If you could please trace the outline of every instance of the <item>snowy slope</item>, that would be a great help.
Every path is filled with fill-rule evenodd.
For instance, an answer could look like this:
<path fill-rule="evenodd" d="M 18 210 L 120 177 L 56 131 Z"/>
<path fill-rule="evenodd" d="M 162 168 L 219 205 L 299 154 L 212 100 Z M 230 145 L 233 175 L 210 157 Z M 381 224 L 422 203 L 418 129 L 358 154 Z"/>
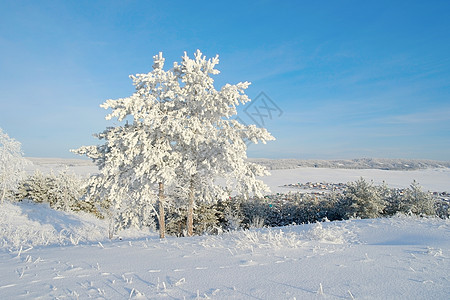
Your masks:
<path fill-rule="evenodd" d="M 98 299 L 191 299 L 200 298 L 225 299 L 448 299 L 450 292 L 450 224 L 449 220 L 396 217 L 391 219 L 357 220 L 236 232 L 215 236 L 207 236 L 188 238 L 168 238 L 162 241 L 153 236 L 134 238 L 124 236 L 124 240 L 107 241 L 95 235 L 89 236 L 75 245 L 64 239 L 61 243 L 56 239 L 44 247 L 37 237 L 26 237 L 21 250 L 17 238 L 3 234 L 2 239 L 16 240 L 16 247 L 4 243 L 0 251 L 0 299 L 55 299 L 85 299 L 90 297 Z M 56 236 L 61 225 L 66 231 L 86 235 L 85 228 L 91 228 L 92 220 L 85 216 L 65 214 L 46 213 L 46 208 L 41 206 L 30 209 L 30 204 L 20 205 L 2 205 L 2 220 L 7 214 L 18 220 L 14 223 L 2 222 L 1 229 L 8 223 L 12 227 L 24 224 L 22 230 L 44 231 L 44 226 L 53 226 Z M 96 224 L 101 228 L 106 228 L 104 224 Z M 47 232 L 53 231 L 47 227 Z"/>
<path fill-rule="evenodd" d="M 0 206 L 0 248 L 18 250 L 20 247 L 25 248 L 50 245 L 73 245 L 81 243 L 100 241 L 104 239 L 108 231 L 108 226 L 107 222 L 98 219 L 91 214 L 80 212 L 75 214 L 51 209 L 47 204 L 40 204 L 24 202 L 13 204 L 7 202 Z M 120 233 L 128 238 L 149 236 L 150 232 L 132 230 L 128 230 Z"/>

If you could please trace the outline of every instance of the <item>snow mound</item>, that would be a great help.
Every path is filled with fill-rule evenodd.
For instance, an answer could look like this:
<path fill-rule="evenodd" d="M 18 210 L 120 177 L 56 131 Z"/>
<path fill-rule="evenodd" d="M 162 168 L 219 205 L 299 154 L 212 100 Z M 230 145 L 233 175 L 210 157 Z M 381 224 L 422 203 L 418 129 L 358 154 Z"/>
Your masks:
<path fill-rule="evenodd" d="M 46 204 L 39 204 L 23 201 L 25 202 L 13 203 L 6 202 L 2 205 L 0 211 L 0 248 L 11 249 L 28 248 L 37 246 L 58 245 L 76 245 L 80 243 L 95 242 L 105 240 L 108 232 L 108 226 L 106 222 L 86 213 L 69 213 L 52 209 Z M 148 236 L 149 232 L 133 230 L 129 230 L 120 233 L 129 238 Z"/>
<path fill-rule="evenodd" d="M 236 243 L 236 247 L 242 249 L 265 248 L 272 249 L 295 248 L 301 247 L 304 242 L 302 242 L 301 235 L 295 232 L 285 232 L 281 229 L 275 230 L 257 230 L 249 230 L 237 232 L 235 238 Z"/>
<path fill-rule="evenodd" d="M 305 236 L 312 240 L 316 240 L 323 243 L 338 244 L 343 244 L 347 242 L 355 242 L 355 235 L 351 230 L 347 228 L 346 223 L 340 222 L 334 222 L 332 223 L 315 223 L 310 230 L 305 233 Z"/>
<path fill-rule="evenodd" d="M 232 299 L 448 299 L 450 259 L 450 220 L 412 217 L 401 215 L 389 218 L 329 222 L 273 228 L 262 228 L 229 232 L 214 236 L 197 236 L 189 238 L 149 238 L 149 233 L 134 231 L 134 239 L 131 233 L 121 232 L 123 240 L 108 241 L 106 237 L 107 224 L 90 216 L 53 211 L 46 206 L 29 203 L 5 203 L 0 210 L 0 238 L 4 251 L 0 251 L 0 293 L 3 299 L 22 298 L 30 299 Z"/>
<path fill-rule="evenodd" d="M 316 241 L 321 243 L 338 244 L 356 243 L 355 234 L 349 229 L 348 229 L 345 222 L 334 222 L 332 223 L 318 223 L 299 226 L 292 226 L 277 228 L 255 229 L 235 232 L 233 238 L 236 244 L 236 248 L 243 249 L 253 249 L 257 248 L 266 249 L 295 249 L 307 245 L 308 241 Z"/>

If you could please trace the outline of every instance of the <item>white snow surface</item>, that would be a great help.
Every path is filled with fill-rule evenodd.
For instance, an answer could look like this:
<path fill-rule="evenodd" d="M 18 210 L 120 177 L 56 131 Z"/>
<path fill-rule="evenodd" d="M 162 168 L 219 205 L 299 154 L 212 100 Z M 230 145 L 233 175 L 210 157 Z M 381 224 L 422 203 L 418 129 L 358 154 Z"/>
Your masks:
<path fill-rule="evenodd" d="M 362 177 L 369 181 L 373 181 L 375 185 L 382 184 L 384 180 L 387 185 L 393 188 L 407 188 L 415 180 L 426 190 L 437 192 L 450 192 L 450 168 L 439 168 L 401 171 L 391 170 L 369 169 L 342 169 L 320 168 L 310 168 L 304 167 L 300 168 L 276 170 L 270 170 L 271 175 L 261 179 L 271 188 L 271 192 L 285 193 L 291 191 L 299 191 L 292 187 L 282 187 L 286 184 L 291 184 L 311 182 L 346 183 L 355 181 Z"/>
<path fill-rule="evenodd" d="M 91 160 L 81 159 L 54 158 L 38 158 L 28 157 L 27 159 L 33 163 L 29 165 L 24 170 L 29 174 L 33 174 L 37 170 L 45 174 L 52 172 L 56 173 L 67 170 L 74 174 L 82 176 L 88 176 L 99 172 L 98 168 Z"/>
<path fill-rule="evenodd" d="M 54 210 L 50 208 L 48 204 L 38 204 L 26 201 L 14 204 L 7 202 L 2 205 L 0 211 L 0 247 L 4 249 L 14 249 L 27 248 L 39 246 L 68 245 L 74 245 L 104 240 L 108 232 L 108 225 L 106 221 L 101 220 L 90 214 L 84 212 L 72 213 Z M 145 231 L 127 230 L 120 233 L 128 238 L 148 237 L 151 232 Z"/>
<path fill-rule="evenodd" d="M 450 221 L 401 216 L 385 219 L 354 220 L 234 232 L 213 236 L 159 239 L 157 233 L 145 231 L 131 230 L 120 232 L 121 239 L 107 240 L 108 224 L 88 214 L 75 214 L 51 210 L 47 205 L 23 202 L 14 204 L 4 203 L 0 208 L 0 299 L 87 299 L 306 299 L 448 299 L 450 294 Z M 272 175 L 262 178 L 274 192 L 285 192 L 297 189 L 280 187 L 285 184 L 301 182 L 328 182 L 333 183 L 354 181 L 362 177 L 379 185 L 384 180 L 392 187 L 407 187 L 414 179 L 428 191 L 450 191 L 450 169 L 446 168 L 407 171 L 307 168 L 271 170 Z M 31 174 L 36 168 L 44 172 L 64 170 L 68 165 L 69 171 L 81 175 L 97 173 L 96 166 L 86 161 L 81 164 L 76 160 L 67 165 L 67 160 L 33 159 L 34 166 L 27 170 Z"/>
<path fill-rule="evenodd" d="M 186 299 L 448 299 L 450 292 L 450 220 L 399 216 L 387 219 L 354 220 L 234 232 L 213 236 L 203 236 L 188 238 L 168 238 L 161 240 L 153 233 L 133 231 L 123 233 L 122 239 L 106 240 L 106 224 L 85 214 L 72 214 L 52 211 L 45 205 L 26 203 L 5 203 L 1 206 L 0 231 L 0 299 L 7 299 Z"/>
<path fill-rule="evenodd" d="M 260 177 L 270 188 L 272 193 L 285 193 L 291 191 L 298 191 L 298 189 L 291 187 L 282 187 L 286 184 L 291 184 L 311 182 L 345 183 L 358 180 L 361 176 L 370 182 L 372 179 L 375 184 L 381 184 L 384 180 L 389 187 L 398 188 L 407 188 L 415 180 L 426 190 L 437 192 L 450 192 L 450 168 L 433 168 L 413 170 L 403 170 L 399 171 L 393 170 L 367 169 L 348 169 L 326 168 L 299 167 L 299 168 L 290 169 L 270 170 L 271 176 Z M 28 158 L 33 164 L 29 165 L 26 170 L 31 175 L 35 170 L 39 170 L 44 173 L 48 173 L 52 170 L 56 173 L 67 169 L 74 174 L 86 176 L 93 174 L 98 173 L 98 169 L 90 160 L 72 159 L 44 158 Z"/>

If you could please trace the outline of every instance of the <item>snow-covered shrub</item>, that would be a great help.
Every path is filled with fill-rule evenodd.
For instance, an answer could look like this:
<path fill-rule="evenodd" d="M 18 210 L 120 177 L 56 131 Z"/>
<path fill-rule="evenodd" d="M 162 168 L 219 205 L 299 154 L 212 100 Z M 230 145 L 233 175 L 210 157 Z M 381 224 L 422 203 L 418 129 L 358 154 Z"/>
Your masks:
<path fill-rule="evenodd" d="M 69 174 L 67 170 L 58 173 L 57 175 L 51 174 L 53 182 L 49 191 L 49 201 L 52 208 L 59 210 L 67 211 L 76 210 L 80 210 L 78 203 L 84 193 L 86 184 L 82 178 L 73 174 Z"/>
<path fill-rule="evenodd" d="M 53 178 L 44 174 L 37 169 L 34 174 L 29 176 L 20 182 L 17 191 L 16 195 L 16 199 L 19 201 L 26 199 L 32 200 L 34 202 L 38 203 L 42 203 L 46 202 L 50 203 L 49 199 L 49 191 L 53 183 Z"/>
<path fill-rule="evenodd" d="M 253 198 L 247 201 L 242 199 L 234 198 L 237 201 L 241 201 L 240 207 L 242 212 L 243 218 L 241 228 L 250 228 L 255 220 L 264 220 L 264 226 L 272 227 L 306 223 L 313 223 L 324 219 L 335 220 L 341 220 L 345 218 L 349 206 L 344 204 L 342 195 L 335 193 L 330 193 L 319 197 L 315 195 L 300 193 L 290 193 L 288 194 L 279 194 L 267 196 L 263 198 Z"/>
<path fill-rule="evenodd" d="M 437 200 L 435 205 L 436 209 L 436 215 L 441 218 L 446 219 L 450 218 L 450 203 L 447 201 L 443 200 L 439 199 L 441 200 Z"/>
<path fill-rule="evenodd" d="M 265 219 L 259 216 L 254 216 L 251 220 L 249 225 L 248 226 L 250 229 L 255 228 L 262 228 L 264 227 Z"/>
<path fill-rule="evenodd" d="M 254 197 L 247 199 L 237 196 L 232 198 L 217 205 L 218 214 L 226 216 L 232 212 L 238 219 L 238 225 L 230 228 L 228 221 L 220 220 L 221 229 L 226 230 L 241 228 L 246 229 L 251 228 L 284 226 L 294 224 L 313 223 L 325 220 L 335 221 L 347 219 L 351 217 L 370 218 L 394 215 L 398 212 L 421 214 L 426 214 L 435 210 L 439 217 L 446 218 L 450 215 L 448 202 L 441 200 L 436 202 L 429 193 L 420 192 L 420 187 L 416 186 L 408 190 L 389 188 L 386 184 L 376 186 L 361 179 L 348 184 L 348 189 L 343 192 L 332 192 L 319 195 L 304 193 L 295 193 L 268 195 L 262 198 Z M 405 200 L 405 197 L 415 199 L 414 209 L 402 210 L 411 200 Z M 434 210 L 431 210 L 431 203 L 435 203 Z M 416 199 L 410 196 L 416 194 Z"/>
<path fill-rule="evenodd" d="M 24 199 L 27 199 L 37 203 L 49 203 L 50 207 L 54 209 L 66 211 L 83 211 L 93 213 L 98 216 L 99 215 L 92 202 L 81 200 L 86 190 L 86 180 L 83 178 L 65 171 L 59 172 L 56 176 L 53 172 L 46 175 L 39 171 L 36 172 L 20 182 L 18 189 L 15 195 L 16 200 L 20 201 Z"/>
<path fill-rule="evenodd" d="M 215 205 L 218 212 L 219 220 L 219 224 L 221 228 L 225 231 L 236 230 L 242 227 L 244 217 L 240 206 L 241 202 L 234 199 L 230 197 L 229 199 L 223 200 L 218 201 L 216 205 Z"/>
<path fill-rule="evenodd" d="M 175 236 L 184 236 L 186 232 L 187 213 L 187 209 L 184 207 L 169 207 L 166 211 L 166 225 L 165 229 L 167 234 Z"/>
<path fill-rule="evenodd" d="M 275 230 L 268 228 L 270 229 L 256 230 L 245 230 L 238 232 L 234 235 L 236 244 L 236 248 L 241 249 L 249 249 L 253 251 L 255 249 L 282 249 L 297 248 L 304 244 L 302 240 L 302 236 L 295 232 L 285 232 L 282 230 Z"/>
<path fill-rule="evenodd" d="M 436 215 L 435 202 L 436 202 L 432 195 L 428 192 L 424 192 L 419 184 L 415 180 L 404 193 L 399 210 L 405 213 L 410 213 L 418 215 Z"/>
<path fill-rule="evenodd" d="M 241 197 L 234 197 L 233 200 L 240 203 L 239 207 L 240 207 L 243 216 L 241 224 L 242 228 L 248 229 L 251 225 L 253 220 L 257 219 L 264 220 L 268 215 L 269 209 L 272 205 L 267 202 L 265 197 L 264 199 L 254 197 L 249 199 L 245 199 Z"/>
<path fill-rule="evenodd" d="M 194 234 L 199 235 L 206 234 L 215 234 L 224 231 L 223 225 L 220 220 L 223 220 L 223 211 L 218 210 L 217 204 L 198 203 L 194 208 Z M 188 213 L 187 205 L 183 205 L 176 205 L 168 206 L 166 210 L 166 230 L 168 234 L 178 236 L 187 236 L 187 230 L 186 226 Z"/>
<path fill-rule="evenodd" d="M 0 203 L 3 203 L 6 198 L 12 198 L 12 196 L 15 192 L 19 183 L 25 175 L 24 168 L 30 162 L 23 157 L 20 143 L 14 139 L 9 137 L 7 133 L 0 128 Z"/>
<path fill-rule="evenodd" d="M 324 229 L 323 223 L 318 222 L 313 225 L 310 231 L 306 232 L 306 236 L 313 240 L 329 243 L 338 244 L 343 244 L 345 241 L 345 237 L 346 233 L 342 226 L 326 226 Z"/>
<path fill-rule="evenodd" d="M 380 196 L 377 188 L 373 184 L 366 181 L 362 178 L 354 182 L 349 183 L 347 188 L 344 194 L 345 200 L 348 205 L 347 217 L 374 218 L 381 216 L 386 205 L 384 200 Z"/>
<path fill-rule="evenodd" d="M 402 192 L 398 189 L 394 189 L 390 188 L 384 183 L 379 187 L 379 192 L 380 196 L 385 202 L 386 205 L 383 212 L 383 215 L 388 216 L 392 216 L 401 211 L 402 201 Z"/>
<path fill-rule="evenodd" d="M 156 225 L 157 219 L 154 207 L 147 199 L 132 199 L 131 197 L 127 197 L 121 201 L 122 205 L 120 207 L 116 207 L 113 211 L 115 215 L 109 217 L 113 219 L 109 220 L 114 223 L 114 233 L 124 229 L 130 228 L 141 229 L 147 228 L 151 230 L 156 230 Z"/>
<path fill-rule="evenodd" d="M 338 220 L 342 220 L 347 218 L 348 203 L 346 202 L 345 198 L 342 193 L 331 192 L 324 197 L 320 202 L 320 216 L 322 217 L 317 220 L 326 219 L 332 221 Z"/>
<path fill-rule="evenodd" d="M 203 204 L 198 205 L 194 211 L 194 232 L 197 234 L 204 234 L 206 233 L 211 234 L 215 234 L 222 231 L 219 220 L 220 218 L 221 212 L 218 211 L 216 205 L 207 204 L 201 203 Z"/>

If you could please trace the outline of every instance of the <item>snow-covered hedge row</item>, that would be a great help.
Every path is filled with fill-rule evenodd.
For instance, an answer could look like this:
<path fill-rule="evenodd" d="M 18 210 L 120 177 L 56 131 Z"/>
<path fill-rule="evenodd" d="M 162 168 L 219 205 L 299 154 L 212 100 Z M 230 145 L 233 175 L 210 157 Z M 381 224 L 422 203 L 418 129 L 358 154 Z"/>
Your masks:
<path fill-rule="evenodd" d="M 422 191 L 420 186 L 414 181 L 407 190 L 390 189 L 386 185 L 376 186 L 362 179 L 348 184 L 348 188 L 343 193 L 331 193 L 323 195 L 314 195 L 302 193 L 279 194 L 268 196 L 261 200 L 255 199 L 241 203 L 244 226 L 250 226 L 253 219 L 258 218 L 264 219 L 264 226 L 282 226 L 294 223 L 298 224 L 319 221 L 324 219 L 333 220 L 340 220 L 354 217 L 359 218 L 373 218 L 393 215 L 397 213 L 434 216 L 449 218 L 449 202 L 435 199 L 430 193 Z"/>
<path fill-rule="evenodd" d="M 373 218 L 394 215 L 398 213 L 425 216 L 437 216 L 443 218 L 449 218 L 450 211 L 448 202 L 436 199 L 429 193 L 422 191 L 421 187 L 414 181 L 407 190 L 390 189 L 386 185 L 376 186 L 361 179 L 348 184 L 348 188 L 343 193 L 330 193 L 321 196 L 304 193 L 279 194 L 245 200 L 241 197 L 234 197 L 224 201 L 220 201 L 215 204 L 198 206 L 195 210 L 195 226 L 197 234 L 217 232 L 241 228 L 286 226 L 292 224 L 311 223 L 324 220 L 342 220 L 352 218 Z M 186 209 L 182 207 L 168 209 L 167 214 L 166 228 L 169 234 L 182 235 L 186 221 Z"/>
<path fill-rule="evenodd" d="M 407 190 L 390 189 L 386 185 L 376 186 L 361 179 L 349 184 L 344 192 L 319 195 L 314 195 L 306 193 L 295 193 L 270 195 L 263 198 L 251 198 L 246 200 L 242 197 L 234 197 L 211 204 L 199 203 L 194 209 L 194 222 L 195 234 L 213 234 L 225 231 L 243 228 L 286 226 L 292 224 L 311 223 L 324 220 L 341 220 L 355 217 L 364 218 L 373 218 L 401 213 L 417 215 L 434 215 L 444 218 L 449 218 L 449 203 L 445 201 L 434 199 L 430 193 L 422 191 L 420 186 L 414 181 Z M 142 207 L 132 207 L 112 212 L 106 201 L 94 203 L 81 200 L 85 190 L 84 183 L 81 178 L 63 172 L 57 175 L 52 174 L 46 175 L 38 172 L 22 181 L 16 194 L 16 200 L 28 199 L 38 203 L 47 203 L 54 209 L 66 211 L 86 211 L 103 218 L 109 218 L 111 222 L 110 235 L 123 229 L 131 227 L 157 229 L 158 219 L 157 220 L 158 209 L 148 203 Z M 187 207 L 181 199 L 176 204 L 167 197 L 166 214 L 166 230 L 169 235 L 182 236 L 186 235 Z M 142 214 L 137 216 L 136 211 Z"/>
<path fill-rule="evenodd" d="M 67 211 L 83 211 L 93 213 L 100 217 L 93 203 L 81 200 L 86 190 L 86 179 L 64 171 L 57 174 L 52 173 L 46 174 L 36 171 L 34 174 L 29 176 L 20 182 L 15 193 L 15 201 L 21 201 L 26 199 L 38 203 L 48 203 L 52 209 Z"/>

